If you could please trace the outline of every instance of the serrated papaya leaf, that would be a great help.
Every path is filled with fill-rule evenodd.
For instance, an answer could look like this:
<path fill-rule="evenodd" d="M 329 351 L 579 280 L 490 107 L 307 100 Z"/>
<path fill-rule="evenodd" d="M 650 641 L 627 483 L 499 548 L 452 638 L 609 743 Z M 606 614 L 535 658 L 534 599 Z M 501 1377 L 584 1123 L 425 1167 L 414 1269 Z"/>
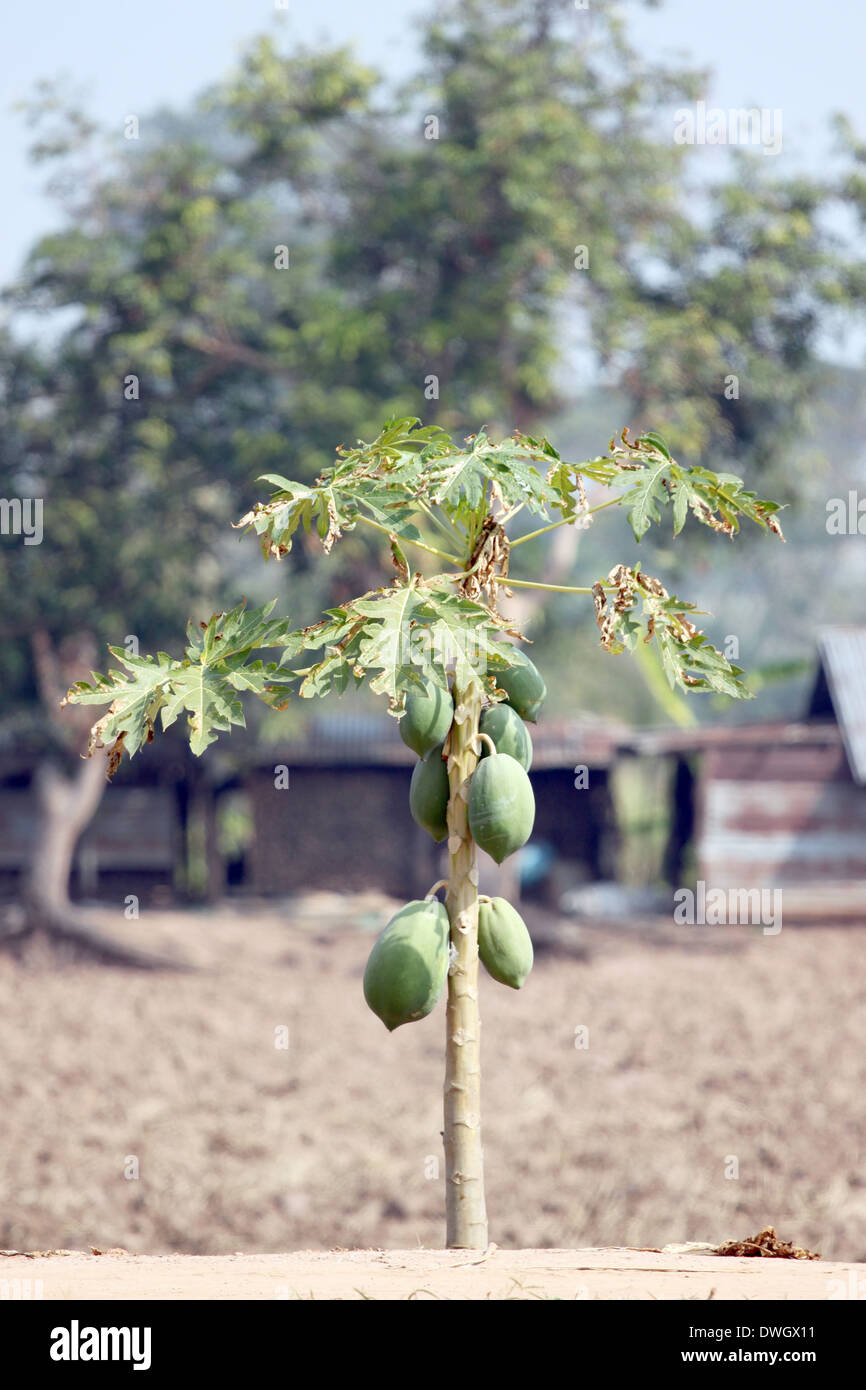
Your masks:
<path fill-rule="evenodd" d="M 667 593 L 659 581 L 635 568 L 619 565 L 611 571 L 606 581 L 599 581 L 593 588 L 597 624 L 600 630 L 602 645 L 616 655 L 626 647 L 632 647 L 639 636 L 645 644 L 654 641 L 669 686 L 692 692 L 715 690 L 738 699 L 754 698 L 740 677 L 743 673 L 718 652 L 691 619 L 698 614 L 694 605 Z"/>
<path fill-rule="evenodd" d="M 187 655 L 190 660 L 206 661 L 209 665 L 218 662 L 225 663 L 238 658 L 244 658 L 251 650 L 284 645 L 292 634 L 292 629 L 287 619 L 271 619 L 270 615 L 276 603 L 274 598 L 262 607 L 248 610 L 244 601 L 228 612 L 213 615 L 204 628 L 192 626 L 188 629 L 189 641 Z"/>
<path fill-rule="evenodd" d="M 507 666 L 514 649 L 508 640 L 509 626 L 481 605 L 425 580 L 422 586 L 413 581 L 366 594 L 341 609 L 340 630 L 346 633 L 339 642 L 327 648 L 322 660 L 306 672 L 300 692 L 306 699 L 344 686 L 350 672 L 356 683 L 366 678 L 373 693 L 386 695 L 392 707 L 401 705 L 405 692 L 418 688 L 419 681 L 431 681 L 447 689 L 449 669 L 456 669 L 461 680 L 484 689 L 486 668 L 496 657 Z M 324 625 L 310 630 L 308 645 L 322 646 Z"/>
<path fill-rule="evenodd" d="M 121 739 L 131 757 L 152 735 L 158 715 L 165 730 L 173 725 L 183 710 L 188 716 L 190 746 L 197 756 L 223 732 L 246 723 L 238 692 L 252 693 L 270 706 L 285 703 L 288 686 L 298 678 L 295 672 L 281 670 L 276 661 L 265 664 L 251 653 L 263 648 L 285 646 L 293 635 L 286 619 L 270 617 L 276 600 L 248 611 L 244 602 L 228 612 L 213 615 L 206 623 L 188 625 L 188 644 L 185 661 L 174 660 L 167 654 L 135 656 L 116 646 L 108 649 L 125 670 L 110 670 L 107 677 L 94 675 L 94 685 L 80 681 L 67 695 L 69 703 L 108 703 L 111 707 L 92 729 L 90 751 Z"/>
<path fill-rule="evenodd" d="M 646 434 L 631 445 L 624 430 L 622 447 L 611 441 L 611 459 L 619 471 L 607 481 L 610 486 L 619 486 L 625 489 L 620 501 L 626 507 L 635 538 L 640 540 L 652 524 L 660 522 L 663 510 L 672 504 L 675 535 L 682 531 L 689 509 L 703 525 L 731 537 L 738 529 L 741 516 L 784 539 L 775 515 L 779 506 L 746 490 L 741 478 L 729 473 L 717 474 L 701 466 L 684 467 L 672 458 L 663 439 L 657 434 Z"/>
<path fill-rule="evenodd" d="M 75 684 L 67 694 L 63 703 L 84 704 L 109 704 L 110 709 L 91 729 L 89 753 L 122 737 L 131 757 L 152 734 L 155 720 L 169 693 L 172 680 L 183 664 L 167 658 L 157 661 L 152 657 L 132 657 L 122 649 L 114 648 L 112 652 L 128 669 L 124 672 L 110 670 L 107 676 L 94 676 L 94 685 L 83 681 Z"/>
<path fill-rule="evenodd" d="M 300 696 L 305 699 L 326 696 L 335 689 L 341 693 L 345 689 L 353 669 L 341 651 L 337 650 L 329 650 L 323 659 L 309 670 L 302 682 L 299 691 Z"/>
<path fill-rule="evenodd" d="M 291 550 L 295 532 L 301 524 L 308 533 L 318 500 L 313 490 L 297 484 L 298 491 L 289 495 L 283 490 L 276 493 L 269 503 L 258 503 L 234 524 L 234 529 L 245 531 L 252 530 L 257 534 L 265 560 L 273 556 L 278 559 Z"/>
<path fill-rule="evenodd" d="M 165 730 L 173 724 L 182 710 L 188 712 L 189 740 L 192 752 L 198 757 L 217 738 L 219 733 L 229 731 L 233 725 L 246 726 L 241 702 L 227 679 L 217 671 L 202 664 L 188 666 L 171 683 L 171 691 L 162 708 L 162 723 Z"/>
<path fill-rule="evenodd" d="M 432 591 L 429 596 L 430 606 L 435 616 L 431 626 L 431 636 L 434 648 L 446 662 L 454 661 L 456 678 L 463 687 L 485 692 L 488 688 L 485 677 L 497 661 L 512 665 L 515 649 L 510 639 L 511 630 L 505 620 L 493 618 L 488 610 L 471 601 L 445 591 Z"/>
<path fill-rule="evenodd" d="M 629 506 L 628 519 L 636 539 L 640 540 L 653 523 L 660 521 L 660 505 L 666 505 L 667 501 L 664 485 L 669 476 L 670 465 L 668 460 L 662 459 L 639 474 L 633 475 L 628 493 L 621 500 L 623 505 Z"/>
<path fill-rule="evenodd" d="M 273 687 L 275 694 L 279 693 L 277 687 L 287 687 L 298 678 L 295 672 L 281 671 L 276 663 L 263 663 L 260 659 L 227 672 L 226 681 L 235 689 L 241 691 L 249 691 L 263 698 L 269 687 Z M 281 698 L 286 699 L 286 694 L 283 690 Z"/>

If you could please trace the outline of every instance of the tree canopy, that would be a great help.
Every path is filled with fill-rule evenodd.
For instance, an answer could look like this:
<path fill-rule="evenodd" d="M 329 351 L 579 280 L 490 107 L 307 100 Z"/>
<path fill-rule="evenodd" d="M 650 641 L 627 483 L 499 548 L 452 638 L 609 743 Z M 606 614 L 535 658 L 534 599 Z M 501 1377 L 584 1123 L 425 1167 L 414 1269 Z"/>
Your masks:
<path fill-rule="evenodd" d="M 185 111 L 144 118 L 137 138 L 108 137 L 49 90 L 34 102 L 35 156 L 52 163 L 67 222 L 35 246 L 6 298 L 13 325 L 0 342 L 3 495 L 45 498 L 45 540 L 37 547 L 3 535 L 0 590 L 8 637 L 0 646 L 0 683 L 6 708 L 34 694 L 29 635 L 38 627 L 54 641 L 83 628 L 103 644 L 133 634 L 152 649 L 168 642 L 185 618 L 209 613 L 248 579 L 249 551 L 227 548 L 227 523 L 249 508 L 256 475 L 278 471 L 311 485 L 339 445 L 374 436 L 383 417 L 417 415 L 447 429 L 530 427 L 583 394 L 586 383 L 564 384 L 569 333 L 584 333 L 606 381 L 623 392 L 634 429 L 659 429 L 681 458 L 718 469 L 741 462 L 758 484 L 785 453 L 820 367 L 815 345 L 828 312 L 859 310 L 866 287 L 859 264 L 825 230 L 825 213 L 837 201 L 863 211 L 862 148 L 848 131 L 849 171 L 838 183 L 775 177 L 760 156 L 735 157 L 727 181 L 694 197 L 688 179 L 699 152 L 670 138 L 669 110 L 700 94 L 702 74 L 647 63 L 629 44 L 626 24 L 607 8 L 586 19 L 564 0 L 472 0 L 438 7 L 426 23 L 421 69 L 396 93 L 344 48 L 283 53 L 270 37 L 253 41 L 235 69 Z M 296 592 L 316 605 L 364 587 L 370 571 L 369 545 L 356 534 L 328 579 L 312 574 L 305 543 L 286 562 Z M 15 314 L 46 314 L 50 332 L 31 343 L 15 331 Z M 738 398 L 724 393 L 731 372 L 742 382 Z"/>

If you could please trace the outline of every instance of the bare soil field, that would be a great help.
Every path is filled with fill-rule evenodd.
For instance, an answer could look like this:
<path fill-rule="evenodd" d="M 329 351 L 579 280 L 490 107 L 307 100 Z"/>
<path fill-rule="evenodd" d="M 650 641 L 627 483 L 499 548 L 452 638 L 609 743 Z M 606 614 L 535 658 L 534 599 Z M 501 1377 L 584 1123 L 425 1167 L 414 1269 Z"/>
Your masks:
<path fill-rule="evenodd" d="M 360 988 L 365 959 L 390 905 L 374 897 L 341 906 L 328 900 L 269 907 L 236 904 L 197 913 L 96 914 L 97 920 L 142 945 L 181 951 L 199 965 L 195 971 L 147 973 L 67 959 L 36 945 L 19 959 L 0 954 L 0 1250 L 123 1249 L 135 1256 L 245 1256 L 245 1261 L 188 1261 L 184 1269 L 204 1271 L 208 1297 L 315 1296 L 318 1275 L 342 1297 L 361 1296 L 368 1270 L 389 1271 L 383 1287 L 446 1296 L 458 1252 L 436 1253 L 444 1240 L 441 1116 L 444 1011 L 389 1035 L 366 1007 Z M 539 950 L 534 971 L 519 994 L 482 978 L 485 1149 L 491 1238 L 500 1248 L 482 1265 L 463 1265 L 479 1296 L 506 1297 L 513 1277 L 530 1285 L 547 1268 L 550 1296 L 663 1296 L 665 1255 L 646 1253 L 623 1286 L 646 1294 L 600 1292 L 612 1250 L 747 1237 L 767 1225 L 830 1261 L 866 1261 L 866 1004 L 863 928 L 786 927 L 775 937 L 747 928 L 584 928 L 580 950 Z M 3 1260 L 1 1278 L 81 1276 L 80 1296 L 94 1277 L 126 1290 L 134 1269 L 153 1271 L 153 1288 L 171 1286 L 177 1262 L 82 1255 Z M 766 1282 L 770 1265 L 784 1297 L 836 1277 L 826 1263 L 682 1256 L 696 1266 L 693 1297 L 705 1297 L 739 1265 Z M 551 922 L 526 910 L 531 929 Z"/>

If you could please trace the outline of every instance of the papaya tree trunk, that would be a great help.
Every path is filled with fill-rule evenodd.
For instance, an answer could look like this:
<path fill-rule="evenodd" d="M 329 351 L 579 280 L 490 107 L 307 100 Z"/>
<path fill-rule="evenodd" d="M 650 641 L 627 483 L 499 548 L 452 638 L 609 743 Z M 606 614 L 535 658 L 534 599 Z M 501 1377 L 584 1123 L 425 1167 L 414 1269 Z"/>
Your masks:
<path fill-rule="evenodd" d="M 449 971 L 446 1019 L 446 1065 L 444 1095 L 444 1140 L 446 1175 L 446 1245 L 451 1248 L 484 1249 L 488 1243 L 481 1132 L 480 1081 L 480 1020 L 478 1002 L 478 877 L 475 843 L 470 836 L 467 817 L 468 783 L 478 761 L 477 736 L 481 704 L 479 696 L 454 687 L 455 718 L 452 727 L 448 768 L 450 789 L 448 820 L 449 879 L 446 904 L 449 915 L 454 958 Z"/>

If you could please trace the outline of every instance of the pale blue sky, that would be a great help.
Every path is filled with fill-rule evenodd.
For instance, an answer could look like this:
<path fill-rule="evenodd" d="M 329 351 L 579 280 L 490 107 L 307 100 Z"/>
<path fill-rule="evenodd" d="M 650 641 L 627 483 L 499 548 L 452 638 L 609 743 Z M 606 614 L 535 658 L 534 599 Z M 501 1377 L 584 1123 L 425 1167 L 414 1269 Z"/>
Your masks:
<path fill-rule="evenodd" d="M 227 69 L 244 40 L 277 24 L 306 42 L 327 37 L 356 43 L 359 53 L 397 78 L 411 65 L 417 28 L 412 19 L 428 4 L 387 0 L 318 0 L 314 6 L 291 0 L 289 11 L 277 11 L 273 0 L 149 0 L 140 6 L 113 0 L 39 0 L 25 5 L 6 3 L 0 16 L 0 186 L 4 191 L 4 235 L 0 243 L 0 283 L 10 278 L 33 239 L 56 223 L 57 213 L 41 191 L 44 172 L 26 164 L 28 133 L 20 115 L 10 111 L 10 105 L 31 91 L 37 79 L 66 72 L 86 95 L 90 112 L 102 122 L 119 130 L 127 113 L 143 114 L 161 104 L 181 105 Z M 714 69 L 707 100 L 724 108 L 751 105 L 782 109 L 785 163 L 801 159 L 814 169 L 827 157 L 827 115 L 842 108 L 866 134 L 866 82 L 862 73 L 866 46 L 866 8 L 844 0 L 702 0 L 667 0 L 658 11 L 629 6 L 632 37 L 650 58 L 681 52 L 697 65 Z M 708 161 L 725 158 L 721 150 L 706 150 Z M 578 26 L 586 17 L 576 12 Z"/>

